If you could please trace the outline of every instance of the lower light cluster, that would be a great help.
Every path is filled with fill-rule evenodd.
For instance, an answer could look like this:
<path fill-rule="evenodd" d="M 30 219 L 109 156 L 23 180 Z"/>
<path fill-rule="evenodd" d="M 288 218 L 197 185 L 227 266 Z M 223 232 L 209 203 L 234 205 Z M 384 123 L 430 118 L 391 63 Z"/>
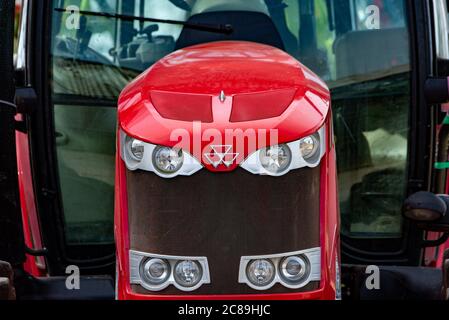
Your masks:
<path fill-rule="evenodd" d="M 244 283 L 253 289 L 261 291 L 271 289 L 274 285 L 279 284 L 291 289 L 299 289 L 304 287 L 311 282 L 321 280 L 321 248 L 276 255 L 264 256 L 250 256 L 241 258 L 239 277 L 239 283 Z"/>
<path fill-rule="evenodd" d="M 131 284 L 137 284 L 150 291 L 161 291 L 171 285 L 182 291 L 193 291 L 205 284 L 210 283 L 210 276 L 207 258 L 203 257 L 185 257 L 165 256 L 149 254 L 136 251 L 130 251 L 130 280 Z"/>
<path fill-rule="evenodd" d="M 262 291 L 271 289 L 274 285 L 279 284 L 291 289 L 300 289 L 312 282 L 321 280 L 321 248 L 275 255 L 242 257 L 240 263 L 238 282 L 245 284 L 256 290 Z M 163 290 L 171 285 L 182 291 L 190 292 L 199 288 L 203 285 L 211 283 L 208 261 L 206 257 L 187 257 L 165 256 L 134 251 L 130 251 L 130 283 L 140 285 L 147 290 L 155 292 Z"/>

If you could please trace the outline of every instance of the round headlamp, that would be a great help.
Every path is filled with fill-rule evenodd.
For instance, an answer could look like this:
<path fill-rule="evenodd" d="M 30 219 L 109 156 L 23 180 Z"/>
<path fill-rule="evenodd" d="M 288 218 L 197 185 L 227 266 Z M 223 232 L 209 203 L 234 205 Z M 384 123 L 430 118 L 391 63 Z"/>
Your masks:
<path fill-rule="evenodd" d="M 138 162 L 142 161 L 144 154 L 145 149 L 144 144 L 143 142 L 134 138 L 128 137 L 126 137 L 126 143 L 125 141 L 126 151 L 131 159 Z"/>
<path fill-rule="evenodd" d="M 314 135 L 309 136 L 300 140 L 300 148 L 301 154 L 305 160 L 314 160 L 320 151 L 320 139 L 318 134 L 314 134 Z"/>
<path fill-rule="evenodd" d="M 292 153 L 290 149 L 287 145 L 280 145 L 278 146 L 274 146 L 266 148 L 260 151 L 260 161 L 265 170 L 272 174 L 279 174 L 283 172 L 288 169 L 291 163 L 292 159 Z"/>
<path fill-rule="evenodd" d="M 153 164 L 156 169 L 160 172 L 164 174 L 172 174 L 177 172 L 182 166 L 184 161 L 184 157 L 182 149 L 175 149 L 167 147 L 163 147 L 159 146 L 160 147 L 156 147 L 153 153 Z"/>
<path fill-rule="evenodd" d="M 296 284 L 302 282 L 308 275 L 310 271 L 310 263 L 305 257 L 301 256 L 292 256 L 283 259 L 280 263 L 279 268 L 281 277 L 285 281 L 290 284 Z"/>
<path fill-rule="evenodd" d="M 270 285 L 273 281 L 275 277 L 275 268 L 273 264 L 270 260 L 262 259 L 250 261 L 247 267 L 247 277 L 250 282 L 254 285 L 258 287 L 264 287 Z"/>
<path fill-rule="evenodd" d="M 158 285 L 162 284 L 167 281 L 170 275 L 170 266 L 168 262 L 164 260 L 160 259 L 149 259 L 143 263 L 141 270 L 142 279 L 146 282 L 151 285 Z"/>
<path fill-rule="evenodd" d="M 198 284 L 201 280 L 203 275 L 202 267 L 197 261 L 189 260 L 184 260 L 186 261 L 181 261 L 176 264 L 174 272 L 174 277 L 176 282 L 183 287 L 187 287 L 188 288 L 193 287 Z"/>

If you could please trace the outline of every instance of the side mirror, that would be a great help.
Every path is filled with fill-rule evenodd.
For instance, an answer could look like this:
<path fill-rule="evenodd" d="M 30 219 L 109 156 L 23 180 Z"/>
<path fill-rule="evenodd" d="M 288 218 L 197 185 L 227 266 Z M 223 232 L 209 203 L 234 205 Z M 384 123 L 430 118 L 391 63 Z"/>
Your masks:
<path fill-rule="evenodd" d="M 409 197 L 405 202 L 403 208 L 403 215 L 408 219 L 415 222 L 421 228 L 427 231 L 449 233 L 449 196 L 445 195 L 438 195 L 428 192 L 418 192 Z"/>

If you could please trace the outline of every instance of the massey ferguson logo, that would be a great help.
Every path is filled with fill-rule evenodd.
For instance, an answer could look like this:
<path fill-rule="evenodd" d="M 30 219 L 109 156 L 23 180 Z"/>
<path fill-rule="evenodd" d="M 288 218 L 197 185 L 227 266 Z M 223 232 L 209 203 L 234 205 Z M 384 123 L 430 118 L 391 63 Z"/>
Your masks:
<path fill-rule="evenodd" d="M 211 145 L 211 152 L 203 154 L 206 159 L 214 168 L 218 168 L 222 164 L 228 168 L 235 162 L 239 155 L 239 153 L 233 153 L 233 145 Z"/>

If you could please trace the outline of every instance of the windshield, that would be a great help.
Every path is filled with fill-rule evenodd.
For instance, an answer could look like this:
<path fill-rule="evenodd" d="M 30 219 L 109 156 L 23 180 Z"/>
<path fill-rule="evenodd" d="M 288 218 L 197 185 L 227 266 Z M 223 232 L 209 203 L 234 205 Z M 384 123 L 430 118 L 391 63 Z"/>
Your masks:
<path fill-rule="evenodd" d="M 241 39 L 269 44 L 285 51 L 303 63 L 327 82 L 332 92 L 338 160 L 340 195 L 343 234 L 352 237 L 400 238 L 402 234 L 402 222 L 400 208 L 405 193 L 408 150 L 410 92 L 410 53 L 405 0 L 59 0 L 53 2 L 53 9 L 68 8 L 69 12 L 53 11 L 52 42 L 52 100 L 54 105 L 56 140 L 60 182 L 68 243 L 78 244 L 104 242 L 112 242 L 115 137 L 116 125 L 116 103 L 119 93 L 133 78 L 173 51 L 192 44 L 221 40 Z M 229 35 L 189 28 L 182 23 L 214 26 L 230 24 L 235 32 Z M 97 12 L 133 16 L 136 20 L 92 15 L 88 12 Z M 142 21 L 141 17 L 175 20 L 180 23 Z"/>

